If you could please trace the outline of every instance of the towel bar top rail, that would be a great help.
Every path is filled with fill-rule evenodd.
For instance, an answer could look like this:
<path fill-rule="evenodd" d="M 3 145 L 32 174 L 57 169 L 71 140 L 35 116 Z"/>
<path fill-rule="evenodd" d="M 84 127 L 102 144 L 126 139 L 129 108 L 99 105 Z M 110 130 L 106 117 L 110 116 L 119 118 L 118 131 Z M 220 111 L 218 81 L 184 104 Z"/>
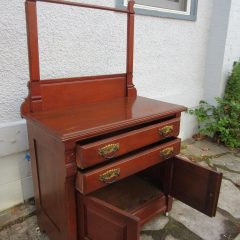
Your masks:
<path fill-rule="evenodd" d="M 133 83 L 133 60 L 134 38 L 134 6 L 135 2 L 132 0 L 129 1 L 127 9 L 120 9 L 102 6 L 62 0 L 26 0 L 25 4 L 26 8 L 26 18 L 28 42 L 29 64 L 29 74 L 30 80 L 28 85 L 29 87 L 29 95 L 22 107 L 22 112 L 34 112 L 49 109 L 50 103 L 46 97 L 52 94 L 56 96 L 61 92 L 66 95 L 66 99 L 61 98 L 62 105 L 66 106 L 70 105 L 64 101 L 69 101 L 68 93 L 74 91 L 75 87 L 74 87 L 67 91 L 65 87 L 70 86 L 69 83 L 72 79 L 66 78 L 61 79 L 61 83 L 56 84 L 55 80 L 48 82 L 47 87 L 41 79 L 40 72 L 39 47 L 38 42 L 38 27 L 37 6 L 37 2 L 41 2 L 74 6 L 79 7 L 97 9 L 123 13 L 127 13 L 127 46 L 126 67 L 126 71 L 121 78 L 124 81 L 120 81 L 118 74 L 107 76 L 107 79 L 112 79 L 111 83 L 115 85 L 104 85 L 110 93 L 116 92 L 118 97 L 129 96 L 136 96 L 137 93 Z M 89 76 L 90 78 L 99 84 L 99 80 L 103 82 L 103 76 Z M 76 83 L 81 90 L 85 83 L 81 84 Z M 80 77 L 75 78 L 76 82 L 81 81 Z M 77 105 L 80 102 L 75 98 L 74 101 Z M 88 83 L 89 91 L 94 92 Z M 91 100 L 92 98 L 86 97 Z M 58 88 L 62 88 L 60 89 L 56 90 Z"/>
<path fill-rule="evenodd" d="M 130 10 L 128 9 L 122 9 L 109 7 L 96 5 L 81 3 L 69 1 L 59 0 L 28 0 L 26 1 L 35 2 L 41 2 L 50 3 L 66 5 L 80 7 L 96 9 L 110 11 L 118 12 L 123 13 L 130 13 Z"/>

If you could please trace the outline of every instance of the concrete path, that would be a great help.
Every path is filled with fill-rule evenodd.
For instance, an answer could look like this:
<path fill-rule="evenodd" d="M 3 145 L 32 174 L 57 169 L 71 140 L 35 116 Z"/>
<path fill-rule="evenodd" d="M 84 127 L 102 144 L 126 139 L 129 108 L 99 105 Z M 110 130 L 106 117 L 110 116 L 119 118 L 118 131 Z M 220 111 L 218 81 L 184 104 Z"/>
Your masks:
<path fill-rule="evenodd" d="M 173 208 L 168 218 L 161 215 L 144 225 L 141 235 L 141 240 L 240 240 L 240 152 L 232 151 L 229 149 L 215 144 L 207 140 L 196 142 L 192 140 L 187 140 L 182 145 L 181 155 L 201 165 L 210 167 L 212 169 L 217 170 L 223 173 L 224 178 L 222 183 L 219 202 L 217 214 L 215 218 L 210 218 L 206 216 L 178 201 L 174 201 Z M 47 236 L 39 232 L 37 225 L 35 213 L 34 203 L 30 201 L 25 204 L 0 213 L 0 240 L 48 240 Z"/>

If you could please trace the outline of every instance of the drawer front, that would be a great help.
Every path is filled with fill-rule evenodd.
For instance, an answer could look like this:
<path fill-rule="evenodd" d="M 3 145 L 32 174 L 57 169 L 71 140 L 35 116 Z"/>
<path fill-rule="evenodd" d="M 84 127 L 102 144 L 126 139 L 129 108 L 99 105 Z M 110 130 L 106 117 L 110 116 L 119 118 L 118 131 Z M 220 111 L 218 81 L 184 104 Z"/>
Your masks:
<path fill-rule="evenodd" d="M 76 186 L 79 192 L 86 194 L 94 191 L 103 187 L 107 186 L 107 185 L 120 180 L 141 171 L 158 163 L 172 157 L 176 155 L 180 152 L 180 139 L 176 139 L 166 143 L 156 146 L 136 154 L 133 154 L 128 157 L 122 159 L 110 164 L 108 164 L 103 167 L 83 173 L 79 171 L 77 175 Z"/>
<path fill-rule="evenodd" d="M 171 120 L 156 124 L 136 130 L 135 130 L 96 142 L 84 145 L 78 145 L 76 158 L 78 166 L 83 169 L 105 161 L 115 157 L 120 156 L 127 153 L 140 148 L 151 144 L 159 141 L 168 137 L 177 137 L 179 133 L 180 118 L 176 118 Z"/>

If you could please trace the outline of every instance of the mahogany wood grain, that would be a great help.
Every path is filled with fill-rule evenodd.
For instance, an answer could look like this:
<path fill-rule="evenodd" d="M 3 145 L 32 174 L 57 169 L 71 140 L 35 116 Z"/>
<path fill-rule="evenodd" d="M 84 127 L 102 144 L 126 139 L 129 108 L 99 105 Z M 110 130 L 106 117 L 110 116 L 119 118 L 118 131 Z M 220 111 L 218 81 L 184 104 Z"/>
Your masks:
<path fill-rule="evenodd" d="M 67 240 L 65 239 L 77 240 L 76 201 L 74 182 L 75 184 L 76 164 L 74 172 L 71 175 L 67 173 L 65 166 L 64 144 L 60 140 L 55 138 L 50 134 L 37 126 L 33 123 L 28 122 L 28 133 L 33 174 L 35 198 L 39 225 L 42 230 L 47 232 L 50 239 Z"/>
<path fill-rule="evenodd" d="M 167 211 L 170 211 L 172 206 L 172 197 L 175 197 L 177 199 L 211 217 L 215 215 L 216 211 L 219 194 L 220 186 L 221 184 L 222 174 L 204 167 L 198 165 L 190 161 L 180 157 L 181 156 L 176 156 L 166 161 L 156 165 L 144 171 L 144 175 L 149 178 L 150 178 L 152 182 L 157 183 L 167 197 Z"/>
<path fill-rule="evenodd" d="M 170 172 L 171 174 L 171 169 L 173 158 L 171 158 L 167 160 L 169 161 L 164 161 L 157 164 L 151 167 L 140 173 L 142 175 L 146 178 L 147 178 L 152 182 L 158 186 L 165 195 L 168 196 L 170 193 L 171 177 Z"/>
<path fill-rule="evenodd" d="M 33 183 L 34 189 L 33 187 L 35 200 L 36 209 L 38 210 L 37 213 L 38 224 L 41 230 L 44 230 L 44 226 L 41 224 L 40 215 L 41 204 L 40 199 L 41 195 L 39 183 L 38 171 L 38 167 L 36 150 L 35 141 L 33 135 L 34 137 L 34 125 L 33 125 L 29 122 L 27 122 L 28 136 L 29 150 L 31 158 L 31 162 L 32 174 Z"/>
<path fill-rule="evenodd" d="M 31 82 L 40 81 L 40 72 L 39 59 L 38 38 L 37 17 L 37 13 L 36 2 L 32 1 L 26 1 L 25 5 L 26 11 L 26 23 L 27 31 L 28 43 L 29 63 L 29 72 Z"/>
<path fill-rule="evenodd" d="M 96 102 L 105 101 L 110 101 L 116 98 L 120 98 L 126 96 L 126 77 L 107 77 L 109 78 L 101 79 L 88 80 L 72 81 L 74 82 L 69 81 L 59 82 L 50 84 L 43 81 L 41 81 L 42 106 L 42 109 L 45 111 L 61 108 L 69 106 L 77 106 Z"/>
<path fill-rule="evenodd" d="M 121 73 L 123 74 L 115 74 L 101 75 L 89 76 L 77 77 L 65 78 L 51 79 L 47 79 L 41 80 L 41 84 L 45 84 L 43 85 L 49 84 L 64 83 L 68 82 L 70 83 L 82 81 L 99 80 L 105 79 L 106 80 L 108 79 L 113 80 L 111 79 L 125 78 L 126 80 L 126 73 Z"/>
<path fill-rule="evenodd" d="M 175 157 L 173 160 L 173 165 L 171 189 L 171 195 L 176 198 L 190 206 L 207 215 L 211 217 L 215 216 L 221 183 L 222 178 L 222 174 L 204 167 L 200 166 L 189 161 L 179 157 Z"/>
<path fill-rule="evenodd" d="M 36 112 L 76 105 L 99 101 L 110 100 L 121 97 L 129 96 L 136 97 L 136 90 L 132 82 L 133 70 L 133 59 L 134 27 L 134 11 L 133 9 L 134 1 L 130 0 L 128 9 L 126 10 L 88 4 L 78 3 L 69 1 L 55 0 L 26 0 L 26 13 L 28 38 L 30 82 L 29 83 L 29 96 L 22 105 L 21 112 L 23 116 L 30 112 Z M 60 81 L 58 79 L 50 81 L 40 81 L 39 51 L 38 42 L 37 8 L 36 4 L 37 1 L 42 2 L 60 4 L 80 7 L 91 8 L 110 11 L 128 13 L 127 55 L 127 71 L 125 75 L 122 79 L 113 77 L 112 81 L 103 82 L 104 80 L 97 77 L 95 78 L 96 82 L 89 80 L 81 83 L 74 78 L 70 79 L 65 78 Z"/>
<path fill-rule="evenodd" d="M 86 194 L 109 185 L 101 181 L 100 181 L 99 177 L 106 172 L 113 169 L 120 169 L 120 175 L 114 180 L 117 181 L 132 175 L 145 169 L 161 162 L 162 161 L 167 160 L 161 156 L 161 151 L 169 147 L 173 147 L 173 152 L 170 156 L 174 156 L 180 152 L 180 139 L 176 139 L 163 144 L 159 144 L 159 145 L 129 156 L 114 162 L 106 165 L 102 167 L 99 167 L 93 170 L 88 171 L 85 173 L 79 171 L 77 175 L 76 183 L 76 187 L 79 192 Z"/>
<path fill-rule="evenodd" d="M 172 208 L 173 199 L 171 195 L 170 196 L 171 178 L 171 174 L 172 164 L 173 158 L 171 158 L 166 161 L 161 162 L 147 169 L 140 173 L 142 176 L 146 178 L 150 181 L 161 190 L 164 194 L 166 198 L 166 207 L 165 212 L 169 212 Z"/>
<path fill-rule="evenodd" d="M 137 95 L 137 91 L 133 83 L 133 64 L 134 46 L 134 14 L 135 14 L 134 10 L 134 6 L 135 2 L 133 1 L 129 1 L 128 8 L 129 13 L 128 14 L 127 40 L 127 87 L 128 89 L 127 96 L 132 97 L 136 96 Z"/>
<path fill-rule="evenodd" d="M 149 122 L 161 119 L 179 114 L 187 109 L 185 107 L 142 97 L 131 98 L 127 97 L 115 99 L 115 100 L 77 106 L 51 110 L 42 112 L 31 113 L 24 115 L 24 117 L 50 132 L 55 136 L 62 139 L 62 141 L 74 140 L 79 140 L 88 138 L 111 132 Z"/>
<path fill-rule="evenodd" d="M 67 239 L 76 240 L 78 239 L 77 234 L 78 231 L 77 226 L 77 208 L 76 204 L 77 194 L 75 188 L 75 179 L 76 173 L 74 173 L 71 177 L 67 178 L 66 177 L 65 188 L 65 204 L 64 208 L 66 209 L 65 217 L 66 215 L 66 227 L 65 225 L 66 231 L 66 237 Z"/>
<path fill-rule="evenodd" d="M 173 197 L 170 195 L 166 196 L 167 198 L 167 205 L 166 212 L 170 212 L 172 208 L 173 202 Z"/>
<path fill-rule="evenodd" d="M 32 1 L 26 1 L 25 5 L 26 13 L 26 25 L 27 31 L 28 47 L 29 67 L 29 71 L 30 81 L 28 85 L 29 87 L 29 96 L 27 100 L 26 98 L 25 105 L 29 104 L 29 107 L 24 106 L 24 111 L 28 110 L 33 111 L 40 111 L 42 110 L 41 99 L 41 91 L 39 82 L 40 80 L 40 74 L 39 57 L 38 36 L 37 13 L 37 11 L 36 2 Z"/>
<path fill-rule="evenodd" d="M 91 195 L 85 196 L 79 194 L 81 201 L 79 202 L 80 206 L 84 203 L 85 199 L 90 199 L 96 202 L 103 209 L 106 205 L 110 207 L 114 211 L 119 214 L 120 214 L 119 219 L 120 219 L 126 216 L 130 218 L 130 219 L 135 218 L 139 227 L 134 230 L 140 230 L 140 227 L 148 220 L 152 218 L 158 214 L 166 210 L 166 198 L 164 194 L 155 186 L 146 180 L 142 179 L 138 176 L 131 176 L 131 177 L 93 193 Z M 115 235 L 118 229 L 111 228 L 111 231 L 108 231 L 110 239 L 115 239 Z M 108 211 L 101 211 L 101 217 L 108 220 Z M 93 207 L 89 205 L 85 205 L 85 210 L 91 213 L 93 209 Z M 127 239 L 131 240 L 131 238 L 124 238 L 124 236 L 120 236 L 120 239 Z M 91 223 L 96 225 L 95 221 L 96 217 L 92 218 L 93 223 Z M 140 232 L 136 232 L 135 234 L 140 235 Z M 92 238 L 94 240 L 96 239 Z"/>
<path fill-rule="evenodd" d="M 222 175 L 195 165 L 180 158 L 163 159 L 159 152 L 167 147 L 174 147 L 173 157 L 180 151 L 180 140 L 171 138 L 157 142 L 162 139 L 156 133 L 157 128 L 170 123 L 174 125 L 174 131 L 171 136 L 176 137 L 179 132 L 179 118 L 185 107 L 137 96 L 133 81 L 134 29 L 134 1 L 130 1 L 126 10 L 60 0 L 38 0 L 42 2 L 128 13 L 127 30 L 127 66 L 126 73 L 120 74 L 45 80 L 41 81 L 40 76 L 36 0 L 26 0 L 26 9 L 29 61 L 29 94 L 21 108 L 21 114 L 27 120 L 29 143 L 33 173 L 34 189 L 37 211 L 38 223 L 41 229 L 46 231 L 50 240 L 139 240 L 140 226 L 157 213 L 171 210 L 173 196 L 210 216 L 215 215 Z M 156 189 L 158 194 L 156 198 L 145 198 L 144 203 L 130 211 L 125 211 L 94 196 L 93 191 L 98 190 L 107 190 L 106 183 L 100 182 L 98 176 L 112 169 L 119 169 L 121 175 L 116 177 L 117 184 L 136 173 L 146 176 L 151 180 L 150 185 Z M 120 157 L 113 159 L 108 163 L 97 164 L 100 160 L 95 156 L 97 148 L 112 141 L 119 141 L 121 145 Z M 79 159 L 79 152 L 82 148 L 85 161 L 84 166 Z M 81 171 L 77 167 L 77 161 L 80 167 L 92 167 Z M 142 190 L 140 184 L 137 192 Z M 118 200 L 116 195 L 111 196 Z"/>
<path fill-rule="evenodd" d="M 86 8 L 97 9 L 101 10 L 117 12 L 122 13 L 128 13 L 128 10 L 122 9 L 114 8 L 103 6 L 88 4 L 81 3 L 69 1 L 59 0 L 27 0 L 30 1 L 35 1 L 49 3 L 65 5 L 73 6 L 78 7 L 82 7 Z"/>
<path fill-rule="evenodd" d="M 99 199 L 112 205 L 118 208 L 128 212 L 132 214 L 143 208 L 148 202 L 157 198 L 161 198 L 164 195 L 160 189 L 146 179 L 144 179 L 140 174 L 136 174 L 126 178 L 122 180 L 109 185 L 90 194 L 89 196 Z"/>
<path fill-rule="evenodd" d="M 133 212 L 130 213 L 132 214 L 140 219 L 139 224 L 141 226 L 145 224 L 148 221 L 161 213 L 165 212 L 167 208 L 167 199 L 165 195 L 163 194 L 158 197 L 152 200 L 145 203 L 141 208 L 137 209 Z"/>
<path fill-rule="evenodd" d="M 140 232 L 139 219 L 136 217 L 105 202 L 95 198 L 86 196 L 81 198 L 81 194 L 78 194 L 78 204 L 83 207 L 79 208 L 82 212 L 78 213 L 85 218 L 81 218 L 80 225 L 81 232 L 80 233 L 80 240 L 88 239 L 95 240 L 139 240 L 140 237 L 139 232 Z"/>
<path fill-rule="evenodd" d="M 159 141 L 167 137 L 173 137 L 173 136 L 177 137 L 179 133 L 180 118 L 174 118 L 174 119 L 160 123 L 155 124 L 135 130 L 121 134 L 117 134 L 116 136 L 108 138 L 104 138 L 103 140 L 97 141 L 88 144 L 84 144 L 78 143 L 77 148 L 76 159 L 78 167 L 83 169 L 97 164 L 105 161 L 110 160 L 100 155 L 99 154 L 99 149 L 110 144 L 119 144 L 119 150 L 115 152 L 111 158 L 119 156 L 140 148 L 151 144 Z M 167 135 L 161 135 L 160 130 L 167 126 L 173 127 L 172 131 Z"/>

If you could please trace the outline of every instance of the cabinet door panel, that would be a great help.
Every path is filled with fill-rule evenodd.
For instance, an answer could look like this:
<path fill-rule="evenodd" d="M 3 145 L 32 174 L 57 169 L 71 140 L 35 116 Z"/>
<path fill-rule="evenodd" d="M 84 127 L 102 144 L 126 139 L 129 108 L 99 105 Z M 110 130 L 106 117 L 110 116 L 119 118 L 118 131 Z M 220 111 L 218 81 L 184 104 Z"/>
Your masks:
<path fill-rule="evenodd" d="M 174 157 L 173 160 L 171 191 L 172 196 L 190 206 L 211 217 L 215 216 L 216 212 L 219 194 L 221 183 L 222 178 L 222 174 L 201 166 L 195 164 L 191 162 L 179 157 Z"/>
<path fill-rule="evenodd" d="M 79 193 L 79 203 L 80 229 L 80 233 L 81 239 L 102 240 L 139 240 L 140 227 L 138 218 L 109 204 L 102 201 L 93 197 L 82 196 L 81 197 Z"/>

